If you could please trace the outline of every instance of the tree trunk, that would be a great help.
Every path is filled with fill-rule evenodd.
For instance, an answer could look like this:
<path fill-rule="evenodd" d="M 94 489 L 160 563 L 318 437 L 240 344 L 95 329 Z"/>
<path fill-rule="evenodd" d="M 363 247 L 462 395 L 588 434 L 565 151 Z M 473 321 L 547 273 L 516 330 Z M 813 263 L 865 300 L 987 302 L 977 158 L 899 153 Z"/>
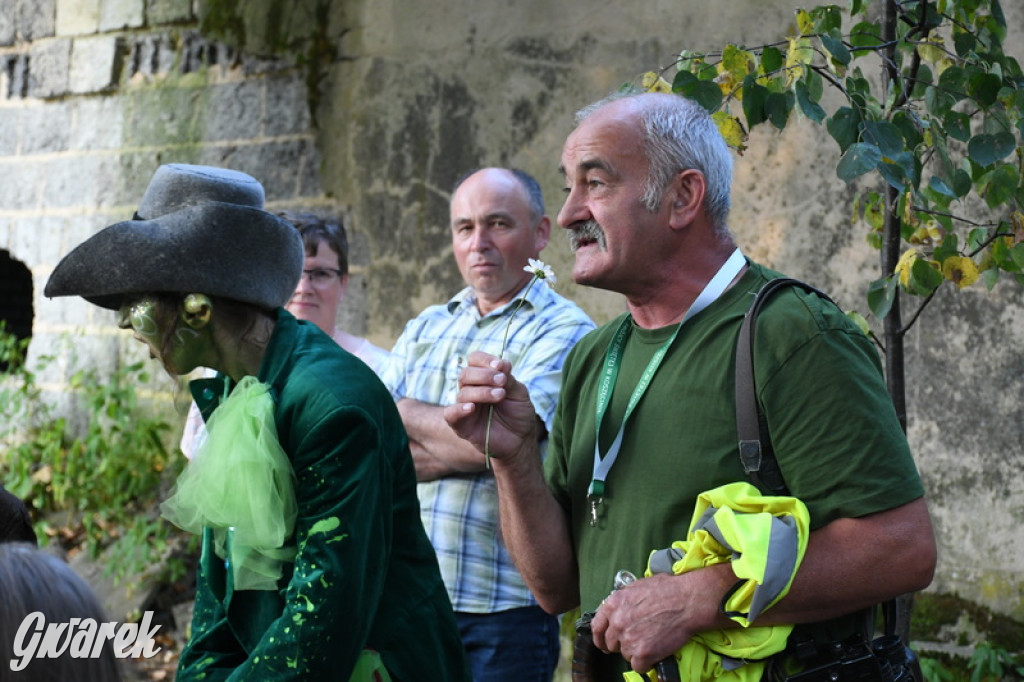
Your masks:
<path fill-rule="evenodd" d="M 902 429 L 907 431 L 904 352 L 900 295 L 897 289 L 891 308 L 883 321 L 883 336 L 886 383 Z M 886 206 L 883 241 L 881 253 L 881 267 L 883 276 L 891 276 L 900 257 L 901 237 L 901 218 L 898 212 L 900 194 L 892 185 L 886 185 Z M 895 0 L 886 0 L 883 27 L 883 40 L 894 47 L 887 48 L 887 58 L 884 73 L 887 89 L 902 89 L 899 71 L 896 66 L 894 45 L 896 36 L 897 8 Z M 902 639 L 904 643 L 909 643 L 910 625 L 913 600 L 913 594 L 906 594 L 897 598 L 895 606 L 895 624 L 889 624 Z"/>

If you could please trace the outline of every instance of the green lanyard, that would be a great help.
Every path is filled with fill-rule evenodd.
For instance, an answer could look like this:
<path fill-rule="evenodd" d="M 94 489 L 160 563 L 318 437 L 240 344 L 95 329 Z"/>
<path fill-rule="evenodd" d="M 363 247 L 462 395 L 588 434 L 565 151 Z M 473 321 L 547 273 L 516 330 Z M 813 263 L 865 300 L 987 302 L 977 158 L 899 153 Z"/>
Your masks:
<path fill-rule="evenodd" d="M 664 357 L 672 345 L 684 323 L 713 302 L 724 292 L 746 264 L 746 260 L 738 247 L 710 281 L 690 307 L 670 338 L 657 350 L 645 369 L 629 400 L 616 437 L 606 453 L 602 456 L 600 452 L 600 433 L 602 421 L 608 409 L 628 337 L 631 330 L 632 317 L 627 315 L 617 330 L 606 354 L 596 400 L 596 426 L 593 477 L 588 489 L 591 515 L 590 524 L 596 526 L 599 506 L 602 504 L 606 489 L 605 479 L 618 457 L 627 421 L 651 382 Z"/>

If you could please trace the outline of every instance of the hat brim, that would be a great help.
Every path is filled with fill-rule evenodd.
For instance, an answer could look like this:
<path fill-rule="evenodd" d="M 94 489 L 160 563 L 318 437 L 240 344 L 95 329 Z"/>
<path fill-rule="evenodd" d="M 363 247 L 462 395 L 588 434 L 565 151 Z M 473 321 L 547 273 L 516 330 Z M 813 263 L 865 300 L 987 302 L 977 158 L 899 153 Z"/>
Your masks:
<path fill-rule="evenodd" d="M 80 244 L 59 262 L 43 290 L 47 297 L 80 296 L 101 307 L 116 310 L 122 306 L 127 296 L 150 293 L 203 293 L 269 308 L 284 306 L 292 295 L 300 279 L 305 256 L 301 238 L 288 222 L 263 210 L 234 204 L 213 202 L 193 206 L 149 220 L 124 221 L 107 227 Z"/>

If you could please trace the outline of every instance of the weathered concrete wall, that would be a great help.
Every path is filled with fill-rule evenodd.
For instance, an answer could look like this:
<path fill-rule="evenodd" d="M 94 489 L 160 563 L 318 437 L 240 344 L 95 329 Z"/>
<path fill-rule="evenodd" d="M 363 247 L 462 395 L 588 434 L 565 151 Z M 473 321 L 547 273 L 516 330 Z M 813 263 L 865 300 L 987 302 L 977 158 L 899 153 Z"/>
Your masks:
<path fill-rule="evenodd" d="M 679 49 L 707 49 L 732 41 L 753 46 L 784 36 L 797 0 L 722 2 L 713 8 L 689 0 L 628 3 L 454 0 L 430 4 L 392 0 L 250 0 L 41 0 L 0 0 L 0 246 L 32 269 L 37 290 L 34 354 L 55 349 L 61 333 L 81 331 L 94 341 L 77 344 L 88 362 L 109 363 L 123 354 L 126 340 L 113 332 L 111 316 L 76 300 L 45 301 L 39 293 L 55 261 L 88 233 L 129 215 L 156 165 L 173 160 L 229 165 L 251 173 L 266 183 L 270 207 L 323 206 L 347 213 L 353 238 L 355 275 L 342 323 L 388 347 L 411 316 L 461 286 L 448 243 L 447 206 L 451 183 L 468 168 L 493 164 L 518 165 L 541 179 L 552 214 L 560 205 L 559 153 L 574 110 L 650 68 L 668 63 Z M 1024 515 L 1024 410 L 1020 398 L 1024 384 L 1022 291 L 1002 283 L 992 294 L 981 290 L 939 296 L 908 338 L 909 432 L 930 496 L 942 553 L 935 588 L 952 591 L 1024 619 L 1024 536 L 1016 527 Z M 836 145 L 806 124 L 792 124 L 784 134 L 760 130 L 736 166 L 733 229 L 748 255 L 832 291 L 844 306 L 862 309 L 867 282 L 877 277 L 877 256 L 849 223 L 849 202 L 857 191 L 835 179 Z M 565 274 L 558 286 L 602 322 L 623 309 L 619 296 L 573 286 Z M 1024 58 L 1024 7 L 1005 6 L 1011 30 L 1008 52 Z M 544 254 L 560 274 L 570 272 L 568 249 L 557 236 Z"/>

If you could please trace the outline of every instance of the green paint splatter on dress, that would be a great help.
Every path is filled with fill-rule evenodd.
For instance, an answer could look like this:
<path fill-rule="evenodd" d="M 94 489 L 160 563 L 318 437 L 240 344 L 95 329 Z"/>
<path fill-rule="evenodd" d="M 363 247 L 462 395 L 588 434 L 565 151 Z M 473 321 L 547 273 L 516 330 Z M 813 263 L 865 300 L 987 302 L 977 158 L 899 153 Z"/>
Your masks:
<path fill-rule="evenodd" d="M 319 533 L 328 533 L 337 529 L 340 525 L 340 520 L 336 517 L 328 517 L 316 522 L 311 528 L 308 535 L 313 535 Z"/>
<path fill-rule="evenodd" d="M 340 526 L 340 519 L 337 517 L 329 517 L 317 521 L 310 529 L 307 538 L 317 534 L 330 534 L 337 530 Z M 343 533 L 336 537 L 326 540 L 324 544 L 328 544 L 344 540 L 349 534 Z"/>

